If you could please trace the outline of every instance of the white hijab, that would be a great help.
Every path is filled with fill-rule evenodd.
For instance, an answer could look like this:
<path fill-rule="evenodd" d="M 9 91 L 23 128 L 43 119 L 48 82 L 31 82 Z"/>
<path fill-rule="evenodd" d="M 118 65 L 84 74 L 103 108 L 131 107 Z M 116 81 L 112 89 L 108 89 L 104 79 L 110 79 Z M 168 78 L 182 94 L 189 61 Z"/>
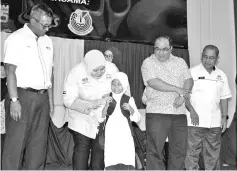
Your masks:
<path fill-rule="evenodd" d="M 95 69 L 100 66 L 105 66 L 106 61 L 104 56 L 102 52 L 98 50 L 94 49 L 95 50 L 90 50 L 90 51 L 86 53 L 84 58 L 83 61 L 86 71 L 90 76 L 91 74 L 91 72 Z"/>
<path fill-rule="evenodd" d="M 122 85 L 123 89 L 123 91 L 119 94 L 115 94 L 113 91 L 112 93 L 113 97 L 117 103 L 118 102 L 120 101 L 122 96 L 126 91 L 128 87 L 129 84 L 127 75 L 125 73 L 121 72 L 118 72 L 114 74 L 112 80 L 113 81 L 114 79 L 118 79 Z"/>

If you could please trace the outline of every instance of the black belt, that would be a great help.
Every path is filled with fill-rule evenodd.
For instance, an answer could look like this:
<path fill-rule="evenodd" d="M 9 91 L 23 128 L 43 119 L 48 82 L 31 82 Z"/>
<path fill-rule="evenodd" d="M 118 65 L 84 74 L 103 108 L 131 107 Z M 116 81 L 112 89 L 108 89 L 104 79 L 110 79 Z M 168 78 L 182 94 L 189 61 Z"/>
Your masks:
<path fill-rule="evenodd" d="M 43 94 L 48 90 L 46 89 L 41 89 L 39 90 L 31 88 L 25 88 L 25 90 L 35 92 L 39 94 Z M 24 89 L 24 88 L 23 87 L 23 89 Z"/>

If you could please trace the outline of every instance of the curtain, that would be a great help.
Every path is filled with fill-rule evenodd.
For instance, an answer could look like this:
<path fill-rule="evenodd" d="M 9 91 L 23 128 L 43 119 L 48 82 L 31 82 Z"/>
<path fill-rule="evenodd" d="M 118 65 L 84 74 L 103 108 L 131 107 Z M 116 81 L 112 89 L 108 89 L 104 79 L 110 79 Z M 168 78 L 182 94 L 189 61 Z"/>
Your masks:
<path fill-rule="evenodd" d="M 190 61 L 191 67 L 200 63 L 201 52 L 205 45 L 210 44 L 214 44 L 219 48 L 220 52 L 220 58 L 219 62 L 217 66 L 225 72 L 227 76 L 232 93 L 232 99 L 229 103 L 229 109 L 228 116 L 229 114 L 228 127 L 229 127 L 233 118 L 234 113 L 235 109 L 236 99 L 235 78 L 236 74 L 236 46 L 235 42 L 234 13 L 234 7 L 233 0 L 187 0 L 187 11 L 188 33 L 188 46 L 190 57 L 191 55 Z"/>
<path fill-rule="evenodd" d="M 233 0 L 234 4 L 234 16 L 235 30 L 235 40 L 236 50 L 237 48 L 237 38 L 236 40 L 237 36 L 237 1 L 235 0 Z M 237 56 L 237 50 L 236 52 L 236 58 Z M 237 64 L 237 59 L 236 61 L 236 66 Z"/>
<path fill-rule="evenodd" d="M 0 48 L 1 52 L 1 62 L 3 62 L 4 58 L 4 42 L 6 39 L 10 34 L 11 33 L 1 32 L 1 50 Z"/>
<path fill-rule="evenodd" d="M 54 48 L 54 82 L 53 87 L 54 97 L 54 101 L 55 107 L 54 112 L 51 116 L 51 118 L 53 122 L 58 128 L 62 127 L 67 119 L 66 117 L 65 110 L 63 103 L 63 90 L 64 82 L 65 78 L 70 70 L 77 64 L 80 63 L 83 58 L 84 54 L 84 40 L 72 39 L 61 38 L 55 37 L 51 37 L 53 42 Z"/>
<path fill-rule="evenodd" d="M 141 66 L 144 59 L 151 55 L 153 52 L 153 46 L 151 45 L 138 44 L 134 43 L 122 42 L 107 42 L 96 40 L 85 40 L 85 46 L 84 44 L 85 52 L 85 53 L 92 49 L 97 49 L 103 52 L 107 49 L 112 46 L 116 47 L 121 51 L 122 55 L 121 59 L 115 59 L 113 60 L 115 64 L 116 64 L 120 71 L 125 72 L 128 76 L 129 81 L 130 85 L 131 94 L 134 98 L 137 106 L 140 110 L 141 109 L 146 107 L 142 104 L 141 98 L 144 90 L 144 86 L 141 73 Z M 181 57 L 186 61 L 189 66 L 189 54 L 187 49 L 179 49 L 173 48 L 173 52 L 172 50 L 173 55 Z"/>

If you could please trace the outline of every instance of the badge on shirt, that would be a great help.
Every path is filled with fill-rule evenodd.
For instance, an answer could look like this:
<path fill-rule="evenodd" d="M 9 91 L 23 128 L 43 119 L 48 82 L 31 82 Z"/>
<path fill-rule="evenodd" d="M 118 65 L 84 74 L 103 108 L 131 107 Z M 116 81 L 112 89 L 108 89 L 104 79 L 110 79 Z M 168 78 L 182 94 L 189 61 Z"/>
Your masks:
<path fill-rule="evenodd" d="M 112 78 L 111 74 L 106 74 L 106 79 L 111 79 Z"/>
<path fill-rule="evenodd" d="M 84 84 L 89 83 L 89 82 L 88 78 L 83 78 L 82 80 L 82 84 Z"/>
<path fill-rule="evenodd" d="M 221 75 L 217 75 L 217 80 L 220 80 L 221 82 L 222 78 Z"/>
<path fill-rule="evenodd" d="M 52 49 L 48 46 L 46 46 L 47 51 L 48 50 L 50 50 Z"/>

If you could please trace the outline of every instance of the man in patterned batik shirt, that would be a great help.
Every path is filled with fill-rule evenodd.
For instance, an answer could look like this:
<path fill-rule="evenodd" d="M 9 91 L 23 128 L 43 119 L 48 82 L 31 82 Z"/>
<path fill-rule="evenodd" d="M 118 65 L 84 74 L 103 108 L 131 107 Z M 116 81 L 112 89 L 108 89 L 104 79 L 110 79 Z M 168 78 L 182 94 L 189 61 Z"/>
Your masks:
<path fill-rule="evenodd" d="M 143 80 L 146 87 L 145 95 L 146 111 L 146 123 L 147 143 L 146 164 L 148 170 L 165 170 L 165 165 L 163 162 L 163 157 L 162 152 L 165 142 L 168 136 L 169 144 L 168 170 L 180 170 L 184 169 L 184 163 L 186 155 L 187 145 L 187 124 L 185 104 L 185 99 L 189 99 L 189 93 L 193 85 L 193 81 L 186 62 L 181 58 L 172 55 L 171 53 L 172 49 L 171 40 L 168 36 L 159 36 L 156 40 L 154 46 L 154 54 L 144 60 L 141 68 Z"/>

